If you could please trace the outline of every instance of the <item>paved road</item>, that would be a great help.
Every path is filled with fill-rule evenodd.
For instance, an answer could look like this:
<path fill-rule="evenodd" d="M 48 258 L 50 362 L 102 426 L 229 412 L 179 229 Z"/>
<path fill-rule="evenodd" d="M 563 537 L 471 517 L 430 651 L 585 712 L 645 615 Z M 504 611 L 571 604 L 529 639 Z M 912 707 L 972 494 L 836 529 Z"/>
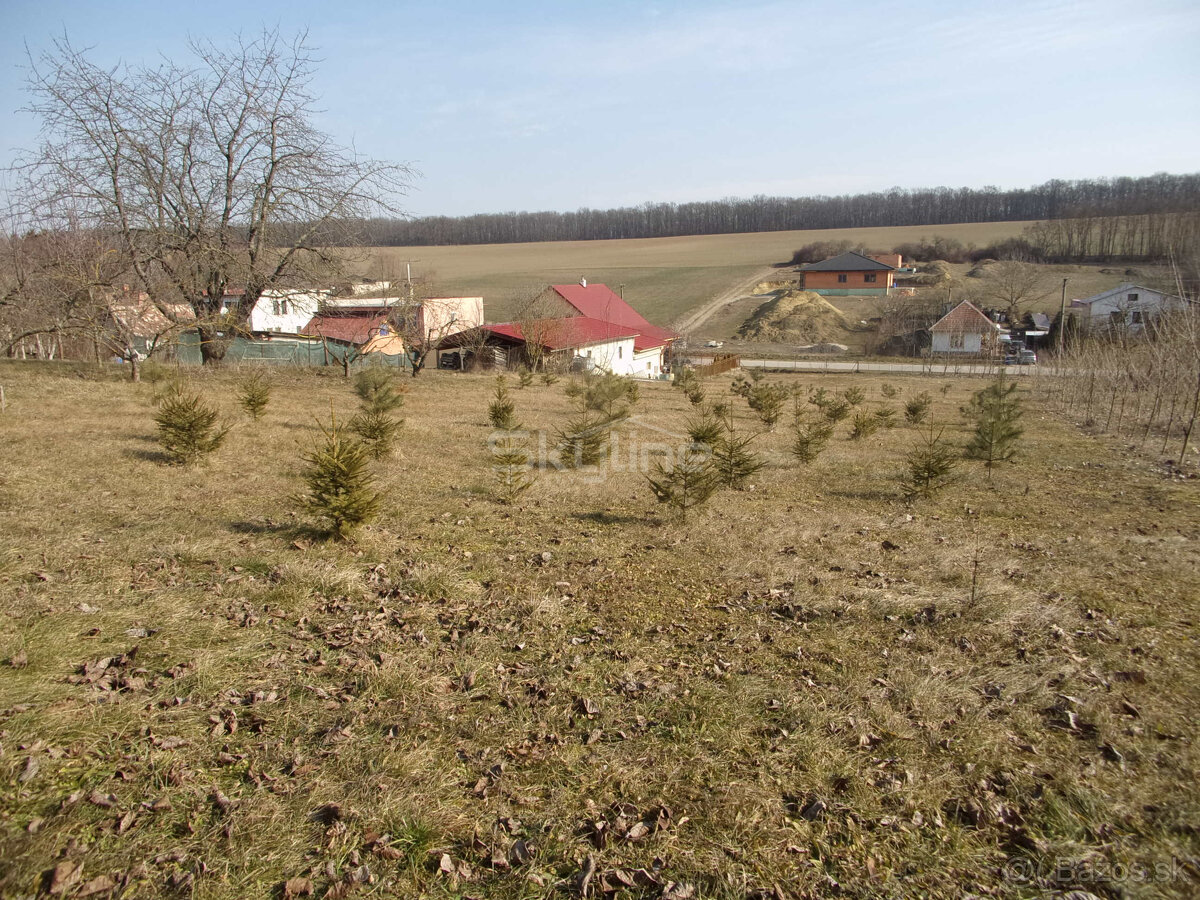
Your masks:
<path fill-rule="evenodd" d="M 846 372 L 873 372 L 903 374 L 919 374 L 937 376 L 974 375 L 995 376 L 1002 368 L 1006 374 L 1018 376 L 1036 374 L 1036 366 L 1007 366 L 976 364 L 941 364 L 860 362 L 829 360 L 761 359 L 741 357 L 742 368 L 761 368 L 778 370 L 817 371 L 833 373 Z M 692 356 L 688 361 L 692 364 L 711 363 L 712 357 Z"/>

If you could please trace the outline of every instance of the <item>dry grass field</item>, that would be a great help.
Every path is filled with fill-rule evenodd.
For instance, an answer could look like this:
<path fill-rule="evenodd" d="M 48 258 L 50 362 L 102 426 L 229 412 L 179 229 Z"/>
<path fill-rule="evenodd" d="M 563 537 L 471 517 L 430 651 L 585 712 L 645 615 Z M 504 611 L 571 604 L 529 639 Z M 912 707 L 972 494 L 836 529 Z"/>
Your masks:
<path fill-rule="evenodd" d="M 194 468 L 166 466 L 154 437 L 154 383 L 128 384 L 114 369 L 2 363 L 6 404 L 0 422 L 0 897 L 86 897 L 771 898 L 1048 897 L 1077 888 L 1103 898 L 1185 898 L 1200 892 L 1200 681 L 1196 637 L 1200 573 L 1200 483 L 1047 414 L 1048 379 L 1026 380 L 1023 452 L 989 484 L 978 464 L 961 464 L 958 481 L 932 500 L 904 503 L 896 477 L 917 430 L 903 424 L 851 442 L 844 422 L 824 454 L 808 467 L 792 461 L 786 423 L 755 442 L 768 462 L 746 491 L 723 491 L 682 522 L 655 504 L 630 450 L 673 439 L 689 413 L 683 395 L 666 384 L 646 384 L 604 477 L 546 470 L 514 507 L 492 501 L 486 408 L 491 378 L 430 372 L 411 382 L 396 454 L 375 466 L 384 511 L 351 542 L 325 541 L 295 509 L 300 459 L 333 407 L 344 420 L 356 403 L 348 382 L 330 373 L 271 370 L 273 396 L 263 421 L 252 423 L 233 402 L 237 371 L 189 374 L 234 426 L 224 448 Z M 880 379 L 824 376 L 789 385 L 864 389 L 868 409 L 931 393 L 934 419 L 963 440 L 959 408 L 983 382 L 904 378 Z M 514 391 L 519 417 L 529 429 L 553 429 L 567 414 L 564 381 Z M 778 236 L 764 263 L 804 239 Z M 730 397 L 727 375 L 705 384 L 713 397 Z M 458 247 L 446 259 L 492 250 Z"/>
<path fill-rule="evenodd" d="M 799 246 L 816 241 L 854 240 L 885 250 L 901 242 L 941 235 L 979 246 L 1019 235 L 1028 222 L 1007 222 L 953 225 L 797 231 L 644 239 L 463 246 L 372 248 L 358 268 L 394 278 L 403 275 L 405 261 L 412 263 L 414 274 L 429 275 L 437 292 L 484 297 L 488 321 L 503 321 L 515 313 L 519 299 L 549 283 L 575 282 L 581 277 L 613 287 L 624 285 L 624 297 L 651 321 L 665 325 L 759 271 L 788 260 Z"/>

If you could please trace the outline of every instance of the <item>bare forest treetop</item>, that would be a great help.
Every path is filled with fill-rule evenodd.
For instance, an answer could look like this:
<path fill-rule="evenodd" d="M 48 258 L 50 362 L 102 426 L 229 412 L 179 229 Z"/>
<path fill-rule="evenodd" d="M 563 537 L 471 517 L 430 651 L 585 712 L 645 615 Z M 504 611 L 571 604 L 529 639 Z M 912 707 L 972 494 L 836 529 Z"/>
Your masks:
<path fill-rule="evenodd" d="M 251 40 L 239 39 L 227 48 L 208 42 L 192 42 L 193 62 L 100 68 L 65 38 L 29 65 L 30 110 L 41 119 L 41 146 L 20 165 L 28 221 L 40 229 L 86 229 L 105 235 L 128 269 L 128 277 L 170 318 L 175 304 L 186 304 L 196 316 L 205 362 L 219 361 L 264 290 L 306 285 L 335 275 L 341 256 L 330 248 L 354 243 L 352 229 L 369 216 L 394 213 L 412 173 L 404 166 L 357 157 L 313 125 L 314 99 L 310 89 L 316 61 L 302 34 L 289 41 L 275 31 L 265 31 Z M 243 292 L 239 302 L 223 313 L 222 297 Z"/>

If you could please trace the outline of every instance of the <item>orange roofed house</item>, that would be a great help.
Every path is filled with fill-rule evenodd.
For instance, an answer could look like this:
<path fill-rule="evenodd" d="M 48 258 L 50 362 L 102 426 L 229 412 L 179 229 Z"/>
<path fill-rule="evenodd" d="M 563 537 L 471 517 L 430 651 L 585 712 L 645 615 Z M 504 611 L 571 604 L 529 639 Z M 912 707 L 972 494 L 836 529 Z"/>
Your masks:
<path fill-rule="evenodd" d="M 898 254 L 878 258 L 874 258 L 852 251 L 848 251 L 837 256 L 799 267 L 804 277 L 804 289 L 825 296 L 888 295 L 894 283 L 894 273 L 901 260 Z"/>

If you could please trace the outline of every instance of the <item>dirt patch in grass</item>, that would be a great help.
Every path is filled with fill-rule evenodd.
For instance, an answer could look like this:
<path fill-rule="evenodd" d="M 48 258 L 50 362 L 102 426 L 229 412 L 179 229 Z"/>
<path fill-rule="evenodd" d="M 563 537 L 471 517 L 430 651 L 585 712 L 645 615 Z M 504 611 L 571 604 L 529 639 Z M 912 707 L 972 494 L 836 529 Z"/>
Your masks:
<path fill-rule="evenodd" d="M 357 401 L 347 381 L 312 373 L 273 373 L 271 405 L 257 424 L 237 412 L 236 371 L 190 378 L 237 425 L 211 462 L 186 470 L 153 462 L 152 386 L 9 363 L 0 368 L 9 408 L 0 419 L 0 592 L 0 894 L 245 897 L 271 895 L 485 897 L 625 897 L 1029 897 L 1082 888 L 1102 896 L 1187 897 L 1197 893 L 1200 686 L 1194 634 L 1200 585 L 1200 481 L 1165 476 L 1158 463 L 1050 418 L 1037 398 L 1053 384 L 1029 381 L 1022 455 L 991 482 L 964 463 L 957 483 L 931 502 L 904 504 L 895 477 L 917 432 L 903 425 L 851 442 L 846 421 L 815 464 L 794 464 L 786 425 L 755 440 L 767 463 L 745 492 L 723 491 L 681 525 L 654 505 L 637 462 L 665 432 L 681 433 L 691 408 L 669 385 L 646 384 L 610 468 L 601 473 L 546 472 L 515 507 L 489 501 L 488 378 L 428 372 L 411 385 L 398 452 L 375 468 L 386 511 L 351 543 L 322 542 L 293 508 L 300 454 L 318 434 L 313 417 L 348 416 Z M 863 388 L 868 411 L 929 391 L 933 418 L 964 439 L 958 412 L 980 381 L 821 376 L 786 380 L 806 405 L 811 389 Z M 514 391 L 520 419 L 532 432 L 555 427 L 569 410 L 562 382 Z M 728 376 L 705 382 L 712 398 L 728 398 Z"/>

